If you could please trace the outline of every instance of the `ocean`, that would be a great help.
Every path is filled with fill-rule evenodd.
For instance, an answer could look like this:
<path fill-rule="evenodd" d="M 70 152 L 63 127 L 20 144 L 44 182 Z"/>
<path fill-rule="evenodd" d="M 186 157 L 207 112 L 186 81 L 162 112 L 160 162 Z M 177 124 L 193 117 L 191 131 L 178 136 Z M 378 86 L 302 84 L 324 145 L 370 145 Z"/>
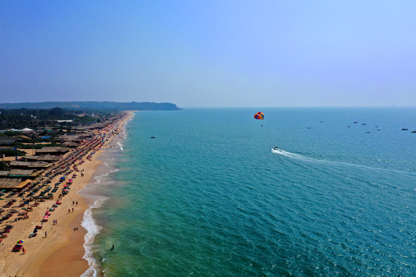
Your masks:
<path fill-rule="evenodd" d="M 416 134 L 410 132 L 416 129 L 416 108 L 393 108 L 244 108 L 190 109 L 179 111 L 139 111 L 126 126 L 125 137 L 100 157 L 104 161 L 93 181 L 82 193 L 94 202 L 85 215 L 83 225 L 87 228 L 86 257 L 93 267 L 82 276 L 416 276 Z M 263 121 L 253 119 L 254 114 L 261 111 L 266 115 Z"/>

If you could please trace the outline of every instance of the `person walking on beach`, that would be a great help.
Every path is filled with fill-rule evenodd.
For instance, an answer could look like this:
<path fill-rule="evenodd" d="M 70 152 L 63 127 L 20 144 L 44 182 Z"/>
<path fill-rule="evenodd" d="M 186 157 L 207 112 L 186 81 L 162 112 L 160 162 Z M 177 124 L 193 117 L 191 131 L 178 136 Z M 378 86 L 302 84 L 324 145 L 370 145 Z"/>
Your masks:
<path fill-rule="evenodd" d="M 72 212 L 74 212 L 74 208 L 72 208 Z"/>
<path fill-rule="evenodd" d="M 76 203 L 76 207 L 78 204 L 78 200 Z"/>
<path fill-rule="evenodd" d="M 26 249 L 24 247 L 22 248 L 23 254 L 26 254 Z"/>
<path fill-rule="evenodd" d="M 45 230 L 45 237 L 47 237 L 47 232 Z"/>

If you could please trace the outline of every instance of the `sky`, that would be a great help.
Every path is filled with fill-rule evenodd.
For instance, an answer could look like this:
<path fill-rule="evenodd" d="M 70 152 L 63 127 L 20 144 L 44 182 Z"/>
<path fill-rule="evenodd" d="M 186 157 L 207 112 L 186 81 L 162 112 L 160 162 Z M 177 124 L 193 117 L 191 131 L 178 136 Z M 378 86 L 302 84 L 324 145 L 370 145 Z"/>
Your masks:
<path fill-rule="evenodd" d="M 360 106 L 416 106 L 416 0 L 404 0 L 294 1 L 196 0 L 83 1 L 26 1 L 4 0 L 0 2 L 0 103 L 23 102 L 66 101 L 170 102 L 182 107 L 285 107 Z"/>

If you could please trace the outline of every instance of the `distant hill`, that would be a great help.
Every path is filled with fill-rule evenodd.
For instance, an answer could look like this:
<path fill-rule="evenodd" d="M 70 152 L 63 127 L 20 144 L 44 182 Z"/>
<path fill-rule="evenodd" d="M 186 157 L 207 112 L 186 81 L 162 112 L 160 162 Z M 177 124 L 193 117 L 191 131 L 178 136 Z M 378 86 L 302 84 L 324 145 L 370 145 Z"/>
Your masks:
<path fill-rule="evenodd" d="M 33 109 L 49 109 L 57 107 L 74 110 L 90 108 L 88 109 L 101 109 L 124 110 L 181 110 L 178 106 L 172 103 L 164 103 L 142 102 L 111 102 L 103 101 L 105 102 L 91 101 L 83 101 L 81 102 L 49 102 L 27 103 L 0 103 L 0 109 L 18 109 L 22 108 Z"/>

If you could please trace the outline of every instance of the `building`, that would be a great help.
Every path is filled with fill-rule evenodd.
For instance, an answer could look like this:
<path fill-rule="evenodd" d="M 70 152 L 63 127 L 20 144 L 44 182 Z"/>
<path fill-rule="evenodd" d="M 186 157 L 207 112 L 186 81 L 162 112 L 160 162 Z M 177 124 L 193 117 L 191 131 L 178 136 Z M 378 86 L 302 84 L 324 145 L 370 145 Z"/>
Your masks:
<path fill-rule="evenodd" d="M 65 147 L 44 147 L 40 149 L 37 149 L 36 151 L 36 155 L 62 155 L 70 151 L 69 150 L 69 149 Z"/>
<path fill-rule="evenodd" d="M 11 161 L 10 163 L 10 167 L 16 169 L 46 169 L 50 166 L 53 164 L 47 162 L 41 161 L 30 162 L 20 161 Z"/>

